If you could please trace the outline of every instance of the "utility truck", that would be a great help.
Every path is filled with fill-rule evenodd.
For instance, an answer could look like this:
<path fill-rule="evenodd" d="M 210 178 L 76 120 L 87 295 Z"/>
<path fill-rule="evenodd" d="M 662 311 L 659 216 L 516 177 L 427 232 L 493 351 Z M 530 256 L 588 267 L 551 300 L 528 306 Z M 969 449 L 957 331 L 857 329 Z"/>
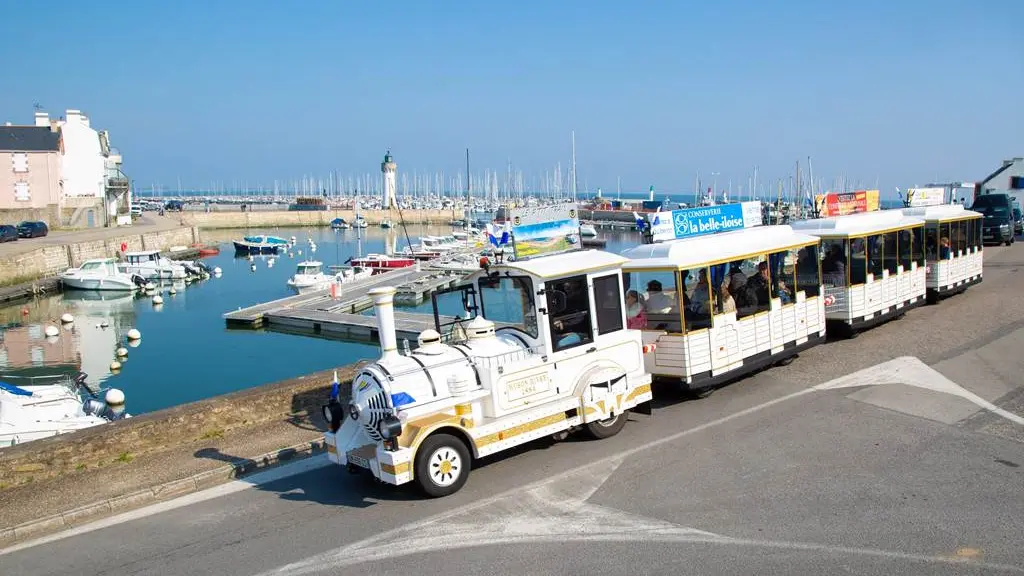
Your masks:
<path fill-rule="evenodd" d="M 412 482 L 429 497 L 441 497 L 458 491 L 467 481 L 474 460 L 544 437 L 563 438 L 577 430 L 599 440 L 620 432 L 631 409 L 650 414 L 651 376 L 644 370 L 644 356 L 655 348 L 643 343 L 640 330 L 627 329 L 622 274 L 625 258 L 609 252 L 579 249 L 567 236 L 580 233 L 574 207 L 562 206 L 513 215 L 510 236 L 516 252 L 515 262 L 481 260 L 481 267 L 456 288 L 433 295 L 435 328 L 420 332 L 416 348 L 399 352 L 393 308 L 394 287 L 371 290 L 381 349 L 381 359 L 364 367 L 351 382 L 351 394 L 343 399 L 335 392 L 323 409 L 330 428 L 325 436 L 329 460 L 354 472 L 369 471 L 376 479 L 395 486 Z"/>

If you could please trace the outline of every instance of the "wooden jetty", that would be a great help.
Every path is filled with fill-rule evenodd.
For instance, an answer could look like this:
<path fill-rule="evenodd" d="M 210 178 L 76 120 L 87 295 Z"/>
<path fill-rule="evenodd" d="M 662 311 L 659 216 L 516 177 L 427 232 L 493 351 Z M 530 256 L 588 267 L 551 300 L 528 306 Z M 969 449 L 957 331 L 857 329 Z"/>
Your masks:
<path fill-rule="evenodd" d="M 372 300 L 368 294 L 371 289 L 384 286 L 396 287 L 396 304 L 414 305 L 420 303 L 434 292 L 454 286 L 465 277 L 465 273 L 452 271 L 440 271 L 422 267 L 411 266 L 376 275 L 341 286 L 337 298 L 332 298 L 329 290 L 320 291 L 288 297 L 223 314 L 228 327 L 236 328 L 285 327 L 294 330 L 303 330 L 316 334 L 325 330 L 342 335 L 348 330 L 360 333 L 372 327 L 374 336 L 376 332 L 374 317 L 358 313 L 372 307 Z M 408 325 L 410 330 L 422 331 L 421 322 Z M 410 316 L 427 316 L 420 314 L 414 314 Z M 405 328 L 400 325 L 399 332 Z"/>

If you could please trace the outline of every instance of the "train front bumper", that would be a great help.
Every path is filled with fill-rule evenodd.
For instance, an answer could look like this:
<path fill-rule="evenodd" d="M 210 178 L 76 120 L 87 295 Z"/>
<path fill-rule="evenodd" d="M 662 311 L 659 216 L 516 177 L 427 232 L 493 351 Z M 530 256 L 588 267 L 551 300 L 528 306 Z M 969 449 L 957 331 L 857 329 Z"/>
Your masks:
<path fill-rule="evenodd" d="M 368 437 L 361 429 L 361 427 L 347 419 L 337 433 L 326 432 L 324 436 L 328 457 L 332 463 L 345 466 L 351 471 L 369 470 L 375 478 L 387 484 L 399 485 L 411 482 L 413 475 L 412 450 L 404 447 L 394 451 L 386 449 L 385 445 Z"/>

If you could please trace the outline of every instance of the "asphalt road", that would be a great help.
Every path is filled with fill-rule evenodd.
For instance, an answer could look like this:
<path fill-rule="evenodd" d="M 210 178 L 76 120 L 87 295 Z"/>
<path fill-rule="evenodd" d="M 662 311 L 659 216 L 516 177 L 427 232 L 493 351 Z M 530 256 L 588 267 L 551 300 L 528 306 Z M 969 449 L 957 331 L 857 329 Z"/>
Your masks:
<path fill-rule="evenodd" d="M 990 249 L 983 283 L 936 306 L 919 309 L 852 340 L 828 343 L 808 351 L 790 365 L 768 370 L 725 387 L 704 400 L 684 401 L 661 389 L 653 417 L 635 416 L 620 435 L 604 441 L 538 442 L 516 453 L 481 463 L 462 492 L 442 500 L 420 500 L 413 491 L 381 486 L 315 459 L 59 536 L 2 552 L 0 570 L 4 575 L 93 574 L 589 574 L 977 574 L 1024 573 L 1024 388 L 1020 388 L 1024 359 L 1024 247 Z"/>

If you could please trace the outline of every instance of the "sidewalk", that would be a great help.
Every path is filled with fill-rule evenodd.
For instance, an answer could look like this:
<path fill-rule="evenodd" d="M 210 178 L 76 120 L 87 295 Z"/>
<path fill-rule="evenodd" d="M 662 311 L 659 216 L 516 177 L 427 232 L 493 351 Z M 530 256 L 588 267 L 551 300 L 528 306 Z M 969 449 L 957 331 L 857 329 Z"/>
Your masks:
<path fill-rule="evenodd" d="M 309 421 L 282 421 L 229 432 L 221 436 L 133 459 L 129 456 L 108 462 L 97 463 L 87 470 L 71 475 L 0 491 L 0 509 L 4 510 L 0 524 L 0 548 L 21 541 L 206 488 L 275 464 L 308 456 L 322 450 L 322 432 Z"/>
<path fill-rule="evenodd" d="M 129 235 L 163 231 L 186 226 L 178 214 L 160 216 L 154 213 L 147 213 L 135 221 L 133 225 L 129 226 L 66 231 L 58 230 L 53 230 L 46 237 L 21 239 L 14 242 L 0 243 L 0 258 L 8 257 L 27 252 L 44 246 L 59 246 L 78 242 L 100 240 Z"/>

